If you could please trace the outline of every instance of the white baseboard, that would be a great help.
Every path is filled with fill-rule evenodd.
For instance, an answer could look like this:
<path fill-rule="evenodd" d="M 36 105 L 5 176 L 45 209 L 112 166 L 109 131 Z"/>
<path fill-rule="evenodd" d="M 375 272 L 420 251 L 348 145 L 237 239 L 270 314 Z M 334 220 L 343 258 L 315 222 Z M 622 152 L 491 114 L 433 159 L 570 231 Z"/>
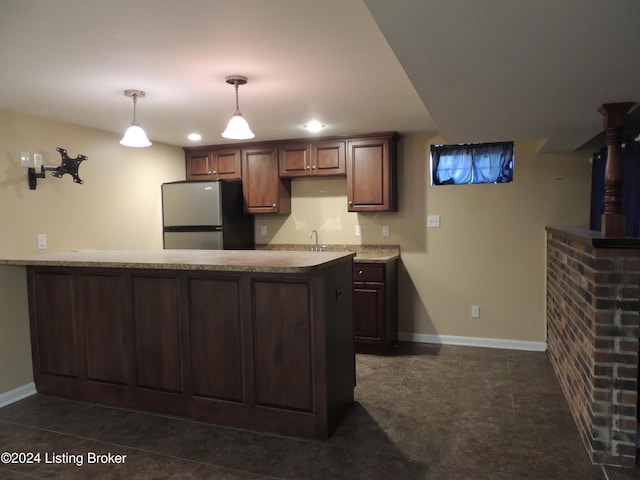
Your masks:
<path fill-rule="evenodd" d="M 539 342 L 488 338 L 442 335 L 407 333 L 399 332 L 399 340 L 404 341 L 423 343 L 480 347 L 543 352 L 547 350 L 547 342 Z"/>
<path fill-rule="evenodd" d="M 0 408 L 16 402 L 37 393 L 36 388 L 33 382 L 17 388 L 7 392 L 0 394 Z"/>

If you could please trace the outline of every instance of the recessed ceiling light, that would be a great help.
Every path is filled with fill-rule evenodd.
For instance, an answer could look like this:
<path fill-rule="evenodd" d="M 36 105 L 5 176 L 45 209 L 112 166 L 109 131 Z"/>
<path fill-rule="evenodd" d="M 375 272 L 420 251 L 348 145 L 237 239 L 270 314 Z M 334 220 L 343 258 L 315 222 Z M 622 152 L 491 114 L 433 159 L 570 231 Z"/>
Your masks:
<path fill-rule="evenodd" d="M 200 134 L 196 133 L 191 133 L 188 135 L 188 139 L 191 141 L 198 141 L 202 139 L 202 137 Z"/>
<path fill-rule="evenodd" d="M 325 128 L 325 125 L 316 120 L 312 120 L 307 124 L 302 127 L 304 128 L 311 132 L 318 132 Z"/>

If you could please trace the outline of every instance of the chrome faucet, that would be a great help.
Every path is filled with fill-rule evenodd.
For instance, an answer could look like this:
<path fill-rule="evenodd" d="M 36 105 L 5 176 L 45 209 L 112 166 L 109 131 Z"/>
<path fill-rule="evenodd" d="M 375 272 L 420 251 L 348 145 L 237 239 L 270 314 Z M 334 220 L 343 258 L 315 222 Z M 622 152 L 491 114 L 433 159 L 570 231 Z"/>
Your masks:
<path fill-rule="evenodd" d="M 313 246 L 311 247 L 311 251 L 319 251 L 318 238 L 318 232 L 315 229 L 311 230 L 308 237 L 311 239 L 315 233 L 315 246 Z"/>

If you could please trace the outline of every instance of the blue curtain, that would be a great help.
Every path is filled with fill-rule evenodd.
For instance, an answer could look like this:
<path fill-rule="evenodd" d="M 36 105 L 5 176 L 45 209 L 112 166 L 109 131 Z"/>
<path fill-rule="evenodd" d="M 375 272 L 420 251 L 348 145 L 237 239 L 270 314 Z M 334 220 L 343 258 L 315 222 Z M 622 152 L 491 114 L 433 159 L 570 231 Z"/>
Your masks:
<path fill-rule="evenodd" d="M 434 185 L 459 184 L 504 183 L 513 181 L 513 142 L 460 145 L 435 145 L 431 147 L 432 165 L 432 177 Z"/>
<path fill-rule="evenodd" d="M 632 237 L 640 237 L 640 145 L 634 141 L 635 135 L 625 136 L 622 154 L 623 175 L 622 190 L 622 211 L 625 217 L 625 235 Z M 604 195 L 605 187 L 604 182 L 607 154 L 607 148 L 605 147 L 593 155 L 591 195 L 590 229 L 597 231 L 601 230 L 601 216 L 604 210 Z"/>

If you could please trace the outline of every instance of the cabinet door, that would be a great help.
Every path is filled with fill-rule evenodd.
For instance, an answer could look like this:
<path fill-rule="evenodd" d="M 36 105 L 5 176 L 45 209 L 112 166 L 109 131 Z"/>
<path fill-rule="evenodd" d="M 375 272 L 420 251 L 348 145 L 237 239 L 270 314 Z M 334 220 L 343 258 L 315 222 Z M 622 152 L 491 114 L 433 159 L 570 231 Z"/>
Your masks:
<path fill-rule="evenodd" d="M 312 165 L 311 167 L 313 174 L 321 176 L 346 175 L 345 148 L 345 141 L 325 141 L 323 142 L 318 142 L 313 145 L 312 158 Z"/>
<path fill-rule="evenodd" d="M 239 180 L 242 178 L 241 173 L 241 162 L 240 149 L 224 149 L 222 150 L 214 150 L 211 154 L 213 162 L 213 174 L 216 179 Z"/>
<path fill-rule="evenodd" d="M 212 159 L 208 151 L 203 153 L 190 153 L 186 155 L 186 176 L 187 180 L 205 180 L 213 178 L 213 170 Z"/>
<path fill-rule="evenodd" d="M 364 283 L 356 282 L 354 285 L 354 325 L 356 342 L 364 341 L 369 343 L 376 343 L 383 342 L 385 330 L 384 319 L 385 306 L 384 302 L 385 296 L 385 289 L 384 284 L 378 283 Z"/>
<path fill-rule="evenodd" d="M 114 269 L 113 272 L 89 272 L 80 274 L 84 337 L 84 342 L 86 346 L 86 379 L 104 384 L 126 385 L 132 383 L 129 366 L 130 334 L 128 319 L 125 307 L 127 293 L 123 276 L 120 272 Z"/>
<path fill-rule="evenodd" d="M 271 280 L 263 281 L 255 280 L 253 287 L 254 309 L 252 315 L 253 330 L 255 337 L 255 372 L 256 404 L 262 406 L 297 410 L 310 412 L 314 411 L 314 393 L 313 324 L 311 313 L 311 292 L 309 283 L 279 282 Z"/>
<path fill-rule="evenodd" d="M 83 343 L 81 337 L 78 333 L 81 325 L 75 300 L 76 289 L 74 276 L 70 271 L 62 270 L 44 270 L 30 269 L 30 281 L 31 285 L 30 300 L 30 313 L 33 348 L 34 376 L 37 382 L 43 375 L 56 377 L 61 380 L 79 378 Z M 44 393 L 59 394 L 61 390 L 51 389 L 49 381 Z"/>
<path fill-rule="evenodd" d="M 193 396 L 240 402 L 244 400 L 243 379 L 242 338 L 240 312 L 240 284 L 238 279 L 217 278 L 189 276 L 188 282 L 189 330 L 189 337 L 191 352 L 189 359 L 192 375 Z"/>
<path fill-rule="evenodd" d="M 305 143 L 299 143 L 287 144 L 279 146 L 279 168 L 281 177 L 322 176 L 346 175 L 345 148 L 345 141 L 322 141 L 311 144 Z"/>
<path fill-rule="evenodd" d="M 396 211 L 395 170 L 395 149 L 395 141 L 390 137 L 374 137 L 365 139 L 352 140 L 348 142 L 347 152 L 348 210 L 354 212 L 365 212 Z"/>
<path fill-rule="evenodd" d="M 169 275 L 134 274 L 132 280 L 133 302 L 133 314 L 135 355 L 136 387 L 166 392 L 183 393 L 181 337 L 178 297 L 178 273 Z"/>
<path fill-rule="evenodd" d="M 281 177 L 297 177 L 310 175 L 311 169 L 311 146 L 308 144 L 287 144 L 279 147 L 278 159 L 279 165 L 279 173 Z"/>
<path fill-rule="evenodd" d="M 290 180 L 279 178 L 277 156 L 277 148 L 270 146 L 256 147 L 242 150 L 243 191 L 245 203 L 245 212 L 250 213 L 290 213 L 291 209 L 290 190 Z"/>

